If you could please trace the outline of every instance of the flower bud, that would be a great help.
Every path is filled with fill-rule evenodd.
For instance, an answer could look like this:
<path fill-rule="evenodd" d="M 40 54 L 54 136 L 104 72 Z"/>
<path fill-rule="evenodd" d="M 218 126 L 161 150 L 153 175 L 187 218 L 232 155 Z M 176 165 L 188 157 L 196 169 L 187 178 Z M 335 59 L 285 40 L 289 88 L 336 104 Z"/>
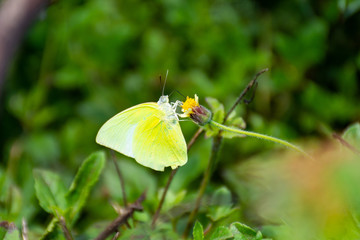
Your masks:
<path fill-rule="evenodd" d="M 190 118 L 197 124 L 201 126 L 204 126 L 210 122 L 212 118 L 212 114 L 210 110 L 201 105 L 199 105 L 192 108 L 192 112 L 190 114 Z"/>

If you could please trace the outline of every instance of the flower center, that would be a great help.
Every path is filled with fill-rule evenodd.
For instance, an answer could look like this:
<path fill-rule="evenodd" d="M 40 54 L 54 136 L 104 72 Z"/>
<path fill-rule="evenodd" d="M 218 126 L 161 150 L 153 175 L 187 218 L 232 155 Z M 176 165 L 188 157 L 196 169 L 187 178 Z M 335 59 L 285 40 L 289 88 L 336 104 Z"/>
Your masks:
<path fill-rule="evenodd" d="M 195 108 L 193 107 L 199 106 L 199 103 L 197 102 L 196 101 L 194 98 L 191 98 L 187 97 L 185 102 L 182 104 L 182 108 L 183 112 L 185 112 L 190 109 Z"/>

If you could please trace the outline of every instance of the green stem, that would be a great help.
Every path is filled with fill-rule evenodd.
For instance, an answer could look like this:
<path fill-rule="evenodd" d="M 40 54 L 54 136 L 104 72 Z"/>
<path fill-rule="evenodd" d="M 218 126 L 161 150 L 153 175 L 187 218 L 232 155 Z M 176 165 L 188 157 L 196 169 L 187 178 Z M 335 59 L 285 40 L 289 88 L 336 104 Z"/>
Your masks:
<path fill-rule="evenodd" d="M 281 144 L 288 147 L 300 152 L 308 157 L 310 157 L 309 155 L 300 148 L 284 140 L 279 139 L 271 136 L 260 134 L 255 132 L 247 131 L 239 129 L 226 126 L 211 120 L 209 124 L 222 130 L 234 133 L 241 135 L 245 135 L 255 137 L 266 140 Z"/>
<path fill-rule="evenodd" d="M 217 157 L 218 159 L 219 149 L 220 147 L 222 142 L 222 138 L 219 134 L 218 136 L 214 137 L 212 147 L 209 163 L 206 170 L 205 170 L 204 174 L 198 193 L 194 208 L 190 214 L 188 221 L 183 234 L 183 239 L 187 239 L 191 230 L 196 216 L 199 210 L 201 203 L 202 198 L 205 192 L 206 188 L 211 176 L 213 170 L 215 167 Z"/>

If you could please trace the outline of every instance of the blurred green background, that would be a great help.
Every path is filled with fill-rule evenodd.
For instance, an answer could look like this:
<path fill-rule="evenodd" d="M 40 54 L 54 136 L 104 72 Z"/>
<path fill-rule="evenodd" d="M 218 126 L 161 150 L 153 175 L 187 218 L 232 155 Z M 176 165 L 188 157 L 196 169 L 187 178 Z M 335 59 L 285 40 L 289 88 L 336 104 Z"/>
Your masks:
<path fill-rule="evenodd" d="M 198 95 L 203 105 L 207 96 L 216 98 L 229 109 L 241 91 L 259 70 L 269 68 L 268 72 L 261 75 L 253 103 L 237 107 L 237 114 L 243 117 L 249 130 L 278 137 L 305 146 L 317 145 L 318 141 L 330 139 L 332 133 L 339 132 L 360 119 L 360 0 L 336 0 L 325 1 L 280 0 L 196 1 L 166 0 L 151 1 L 124 0 L 64 0 L 55 2 L 44 11 L 28 32 L 15 57 L 2 92 L 1 107 L 0 164 L 1 218 L 19 223 L 24 216 L 34 229 L 42 229 L 51 218 L 40 208 L 34 194 L 32 168 L 43 168 L 58 172 L 68 185 L 82 161 L 92 152 L 103 148 L 95 143 L 95 136 L 101 125 L 112 116 L 124 109 L 139 103 L 159 100 L 162 88 L 159 78 L 169 72 L 165 94 L 177 90 L 188 96 Z M 278 146 L 249 138 L 224 140 L 219 164 L 210 184 L 214 187 L 226 186 L 231 190 L 235 205 L 245 208 L 242 200 L 252 196 L 246 188 L 231 184 L 225 173 L 249 158 L 274 151 Z M 83 219 L 77 226 L 81 233 L 95 222 L 112 219 L 115 215 L 108 200 L 120 202 L 121 194 L 114 166 L 109 161 L 86 208 Z M 189 154 L 189 161 L 176 175 L 169 194 L 168 208 L 178 205 L 180 192 L 187 190 L 186 195 L 196 192 L 210 153 L 211 139 L 200 138 Z M 159 188 L 163 187 L 169 172 L 159 173 L 138 165 L 131 159 L 118 155 L 120 165 L 124 169 L 128 193 L 131 201 L 135 200 L 143 190 L 148 189 L 147 207 L 152 214 L 157 204 Z M 191 122 L 180 122 L 187 142 L 198 128 Z M 238 219 L 255 226 L 263 224 L 254 213 L 247 213 Z M 176 92 L 171 95 L 171 100 L 184 99 Z M 9 194 L 12 200 L 12 206 L 6 205 Z"/>

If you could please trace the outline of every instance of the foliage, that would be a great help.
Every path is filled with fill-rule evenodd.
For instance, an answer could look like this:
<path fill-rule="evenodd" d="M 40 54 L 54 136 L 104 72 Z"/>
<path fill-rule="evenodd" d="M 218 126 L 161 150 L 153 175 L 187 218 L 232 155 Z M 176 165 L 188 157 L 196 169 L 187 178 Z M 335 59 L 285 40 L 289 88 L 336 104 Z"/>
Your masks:
<path fill-rule="evenodd" d="M 95 143 L 96 133 L 105 121 L 122 110 L 139 103 L 158 100 L 163 86 L 158 77 L 170 69 L 164 93 L 169 94 L 174 90 L 189 96 L 198 95 L 202 104 L 212 110 L 219 124 L 242 90 L 258 71 L 267 67 L 269 71 L 260 76 L 258 87 L 247 95 L 247 99 L 254 97 L 252 103 L 240 105 L 225 124 L 285 139 L 303 146 L 317 160 L 312 162 L 282 149 L 278 151 L 273 144 L 245 137 L 239 139 L 225 132 L 216 167 L 208 185 L 189 238 L 200 239 L 348 239 L 359 239 L 360 201 L 358 191 L 359 181 L 359 154 L 332 137 L 335 132 L 356 149 L 360 150 L 360 109 L 358 105 L 360 98 L 359 78 L 360 66 L 360 19 L 359 0 L 309 1 L 249 1 L 200 0 L 196 1 L 63 0 L 53 2 L 28 31 L 12 65 L 0 99 L 0 221 L 17 226 L 11 233 L 0 226 L 0 239 L 20 237 L 23 219 L 27 222 L 29 239 L 65 239 L 61 224 L 62 218 L 76 239 L 93 239 L 125 209 L 118 176 L 111 159 L 115 158 L 123 174 L 128 202 L 133 204 L 146 189 L 143 212 L 136 212 L 128 222 L 130 229 L 124 225 L 120 228 L 120 240 L 135 237 L 158 239 L 178 239 L 184 231 L 188 217 L 194 206 L 202 177 L 207 167 L 213 139 L 219 129 L 206 129 L 206 138 L 200 137 L 190 150 L 188 163 L 179 169 L 169 189 L 156 227 L 152 229 L 150 224 L 170 172 L 158 173 L 137 164 L 134 160 L 118 154 L 112 156 L 99 152 L 88 154 L 103 148 Z M 187 142 L 197 130 L 197 126 L 187 121 L 180 123 Z M 170 97 L 172 101 L 183 98 L 176 91 Z"/>

